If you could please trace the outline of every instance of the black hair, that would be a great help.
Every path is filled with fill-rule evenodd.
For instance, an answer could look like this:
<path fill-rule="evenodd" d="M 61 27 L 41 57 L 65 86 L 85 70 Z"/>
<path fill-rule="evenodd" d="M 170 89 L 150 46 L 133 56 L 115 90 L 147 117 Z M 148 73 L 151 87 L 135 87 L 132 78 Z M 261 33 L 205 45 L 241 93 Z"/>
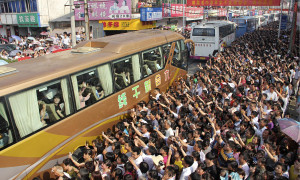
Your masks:
<path fill-rule="evenodd" d="M 128 160 L 128 156 L 124 154 L 120 154 L 119 157 L 120 158 L 122 163 L 126 163 Z"/>
<path fill-rule="evenodd" d="M 107 152 L 105 155 L 106 159 L 110 160 L 112 163 L 115 159 L 115 154 L 112 152 Z"/>
<path fill-rule="evenodd" d="M 132 152 L 135 152 L 139 155 L 141 153 L 141 149 L 138 147 L 134 146 L 132 149 Z"/>
<path fill-rule="evenodd" d="M 145 162 L 141 162 L 139 166 L 140 169 L 142 173 L 146 173 L 149 169 L 149 165 Z"/>
<path fill-rule="evenodd" d="M 124 167 L 126 171 L 132 172 L 134 169 L 133 165 L 129 162 L 125 163 L 125 166 Z"/>
<path fill-rule="evenodd" d="M 189 156 L 185 156 L 184 159 L 185 162 L 189 167 L 193 165 L 194 161 L 193 157 L 188 155 Z"/>

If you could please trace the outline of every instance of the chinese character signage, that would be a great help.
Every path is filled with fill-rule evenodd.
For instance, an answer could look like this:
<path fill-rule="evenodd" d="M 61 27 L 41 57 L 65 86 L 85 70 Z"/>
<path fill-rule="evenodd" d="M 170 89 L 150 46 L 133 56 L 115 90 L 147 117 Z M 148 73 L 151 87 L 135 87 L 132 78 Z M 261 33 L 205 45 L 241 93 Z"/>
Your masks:
<path fill-rule="evenodd" d="M 141 21 L 151 21 L 158 20 L 162 19 L 162 8 L 140 8 L 141 16 L 141 18 L 140 16 Z"/>
<path fill-rule="evenodd" d="M 183 4 L 169 4 L 163 3 L 162 8 L 163 6 L 162 12 L 163 10 L 163 17 L 182 17 L 183 15 Z M 186 7 L 186 5 L 184 5 L 185 9 L 185 16 L 189 18 L 197 18 L 202 19 L 203 17 L 203 8 L 197 7 Z"/>
<path fill-rule="evenodd" d="M 282 0 L 187 0 L 187 6 L 280 6 L 280 1 Z"/>
<path fill-rule="evenodd" d="M 227 10 L 225 9 L 219 8 L 218 11 L 218 16 L 227 16 Z"/>
<path fill-rule="evenodd" d="M 88 4 L 89 20 L 94 20 L 115 19 L 131 19 L 131 0 L 113 0 L 111 1 L 104 1 L 106 2 L 99 1 L 94 2 L 89 0 Z M 82 1 L 78 1 L 73 3 L 76 4 L 80 4 L 79 8 L 75 8 L 75 20 L 84 20 L 84 4 Z"/>
<path fill-rule="evenodd" d="M 135 30 L 150 29 L 156 27 L 155 21 L 140 21 L 140 19 L 132 19 L 130 20 L 100 20 L 99 23 L 103 23 L 103 30 Z"/>
<path fill-rule="evenodd" d="M 18 26 L 21 27 L 40 27 L 40 22 L 39 13 L 26 13 L 24 14 L 20 13 L 22 14 L 17 14 L 17 18 Z"/>

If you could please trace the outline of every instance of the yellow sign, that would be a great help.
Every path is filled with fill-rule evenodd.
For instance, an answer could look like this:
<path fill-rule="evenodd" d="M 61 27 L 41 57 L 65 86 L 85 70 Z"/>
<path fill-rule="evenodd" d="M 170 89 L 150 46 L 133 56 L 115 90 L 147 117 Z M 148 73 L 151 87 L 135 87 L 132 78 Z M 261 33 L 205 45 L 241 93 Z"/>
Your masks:
<path fill-rule="evenodd" d="M 156 27 L 156 22 L 154 21 L 140 21 L 140 19 L 132 19 L 130 20 L 100 20 L 99 23 L 103 23 L 103 29 L 106 30 L 135 30 L 150 29 Z"/>

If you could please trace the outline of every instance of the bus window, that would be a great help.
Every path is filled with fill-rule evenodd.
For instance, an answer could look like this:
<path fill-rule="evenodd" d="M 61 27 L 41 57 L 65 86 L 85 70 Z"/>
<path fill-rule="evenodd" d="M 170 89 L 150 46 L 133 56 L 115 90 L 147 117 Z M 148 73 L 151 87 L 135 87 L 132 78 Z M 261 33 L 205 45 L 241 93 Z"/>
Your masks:
<path fill-rule="evenodd" d="M 100 78 L 100 83 L 103 89 L 105 97 L 113 93 L 113 80 L 112 75 L 111 68 L 110 64 L 105 64 L 98 67 L 97 68 L 98 77 Z"/>
<path fill-rule="evenodd" d="M 187 48 L 184 46 L 186 46 L 183 40 L 180 40 L 181 48 L 183 63 L 183 68 L 186 69 L 187 65 L 186 67 L 187 63 L 187 58 L 188 56 L 187 55 L 188 51 L 187 53 Z"/>
<path fill-rule="evenodd" d="M 125 58 L 114 62 L 113 65 L 114 69 L 115 85 L 115 90 L 118 91 L 119 91 L 125 88 L 131 84 L 132 82 L 133 84 L 133 72 L 132 65 L 133 65 L 131 57 L 127 58 Z"/>
<path fill-rule="evenodd" d="M 180 68 L 184 68 L 184 63 L 183 61 L 181 48 L 180 41 L 177 41 L 175 46 L 173 58 L 172 63 L 172 65 Z"/>
<path fill-rule="evenodd" d="M 71 98 L 70 89 L 68 86 L 67 79 L 63 78 L 64 79 L 57 80 L 38 87 L 27 90 L 11 96 L 10 95 L 9 100 L 13 115 L 16 125 L 19 131 L 20 136 L 23 137 L 49 124 L 55 123 L 57 121 L 62 119 L 66 116 L 74 112 L 72 106 L 72 102 Z"/>
<path fill-rule="evenodd" d="M 192 36 L 207 36 L 214 37 L 215 35 L 215 29 L 213 28 L 194 28 L 192 34 Z"/>
<path fill-rule="evenodd" d="M 13 142 L 13 139 L 11 130 L 11 126 L 10 126 L 6 112 L 6 110 L 3 101 L 0 101 L 0 148 L 2 148 Z"/>
<path fill-rule="evenodd" d="M 142 52 L 142 65 L 143 73 L 144 77 L 145 77 L 152 74 L 157 72 L 163 68 L 164 62 L 163 64 L 163 59 L 162 55 L 161 48 L 155 48 Z"/>
<path fill-rule="evenodd" d="M 96 68 L 88 70 L 76 74 L 76 75 L 71 76 L 74 92 L 76 104 L 76 109 L 80 109 L 86 106 L 93 104 L 104 97 L 104 91 L 101 84 L 99 79 L 99 75 L 97 72 Z"/>

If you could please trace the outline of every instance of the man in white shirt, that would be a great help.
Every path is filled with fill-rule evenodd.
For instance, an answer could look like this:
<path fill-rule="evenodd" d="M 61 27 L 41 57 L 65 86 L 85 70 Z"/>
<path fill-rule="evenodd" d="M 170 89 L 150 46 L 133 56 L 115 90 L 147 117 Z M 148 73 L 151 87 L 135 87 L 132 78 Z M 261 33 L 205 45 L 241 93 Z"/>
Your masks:
<path fill-rule="evenodd" d="M 164 125 L 166 130 L 165 135 L 165 137 L 169 138 L 168 137 L 170 136 L 174 136 L 174 132 L 172 128 L 171 127 L 171 122 L 169 120 L 165 120 Z"/>
<path fill-rule="evenodd" d="M 134 162 L 138 167 L 140 163 L 143 162 L 143 159 L 141 155 L 141 149 L 138 147 L 133 147 L 132 150 L 132 157 L 134 160 Z"/>
<path fill-rule="evenodd" d="M 183 161 L 183 165 L 184 167 L 181 174 L 180 179 L 181 180 L 187 180 L 190 178 L 188 178 L 192 172 L 191 169 L 192 164 L 193 166 L 194 160 L 192 156 L 185 156 Z"/>
<path fill-rule="evenodd" d="M 269 100 L 276 101 L 278 100 L 277 94 L 274 90 L 274 88 L 275 87 L 271 86 L 270 87 L 266 94 L 267 94 L 267 99 L 265 100 Z"/>
<path fill-rule="evenodd" d="M 65 49 L 69 48 L 70 44 L 70 39 L 67 34 L 68 33 L 64 33 L 63 44 L 63 48 Z"/>
<path fill-rule="evenodd" d="M 158 100 L 159 100 L 160 95 L 161 97 L 160 90 L 159 88 L 155 88 L 154 92 L 153 92 L 155 96 L 155 99 Z"/>

